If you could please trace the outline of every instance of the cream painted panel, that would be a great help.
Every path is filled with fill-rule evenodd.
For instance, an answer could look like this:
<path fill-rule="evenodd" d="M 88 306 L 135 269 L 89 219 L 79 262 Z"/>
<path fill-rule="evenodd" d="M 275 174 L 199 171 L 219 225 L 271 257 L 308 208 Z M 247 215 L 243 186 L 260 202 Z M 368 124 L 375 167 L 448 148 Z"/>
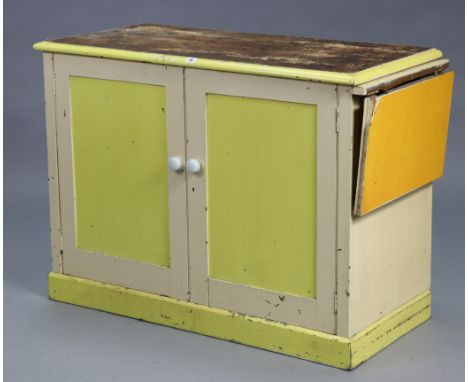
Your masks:
<path fill-rule="evenodd" d="M 350 234 L 350 314 L 350 335 L 355 334 L 416 296 L 430 288 L 431 240 L 432 185 L 429 185 L 395 201 L 363 217 L 355 218 L 352 222 Z"/>
<path fill-rule="evenodd" d="M 43 56 L 44 74 L 45 103 L 47 134 L 48 177 L 49 191 L 50 225 L 50 230 L 52 262 L 52 271 L 58 273 L 62 273 L 62 243 L 60 213 L 59 188 L 59 182 L 57 148 L 57 133 L 55 109 L 56 109 L 55 88 L 54 63 L 54 55 L 46 52 Z"/>
<path fill-rule="evenodd" d="M 349 285 L 350 281 L 349 276 L 350 252 L 350 231 L 352 211 L 353 162 L 353 157 L 354 127 L 356 123 L 355 119 L 362 113 L 358 102 L 354 101 L 351 95 L 352 88 L 344 86 L 337 86 L 338 103 L 337 124 L 337 163 L 338 167 L 337 182 L 337 218 L 336 255 L 337 273 L 336 278 L 337 284 L 336 288 L 337 310 L 336 314 L 337 326 L 337 334 L 346 337 L 349 335 Z"/>

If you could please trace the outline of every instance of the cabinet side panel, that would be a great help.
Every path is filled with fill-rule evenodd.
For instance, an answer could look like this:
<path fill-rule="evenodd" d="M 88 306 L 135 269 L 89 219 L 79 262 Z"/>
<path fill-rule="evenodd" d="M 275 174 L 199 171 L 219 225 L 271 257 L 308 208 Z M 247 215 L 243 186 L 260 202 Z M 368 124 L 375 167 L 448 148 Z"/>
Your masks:
<path fill-rule="evenodd" d="M 350 289 L 350 335 L 355 334 L 416 296 L 430 288 L 431 239 L 432 185 L 429 185 L 395 201 L 363 217 L 352 219 L 350 245 L 351 250 Z"/>

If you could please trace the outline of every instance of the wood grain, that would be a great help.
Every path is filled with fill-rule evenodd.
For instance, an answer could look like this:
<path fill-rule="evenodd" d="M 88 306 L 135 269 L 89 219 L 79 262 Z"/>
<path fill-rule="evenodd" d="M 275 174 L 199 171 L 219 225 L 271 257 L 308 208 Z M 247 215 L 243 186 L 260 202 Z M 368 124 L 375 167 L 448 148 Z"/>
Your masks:
<path fill-rule="evenodd" d="M 269 65 L 344 73 L 353 73 L 418 53 L 428 49 L 420 47 L 352 42 L 336 41 L 312 38 L 244 33 L 198 29 L 150 24 L 140 24 L 116 29 L 112 29 L 94 33 L 90 33 L 56 39 L 52 42 L 142 52 L 164 54 Z"/>

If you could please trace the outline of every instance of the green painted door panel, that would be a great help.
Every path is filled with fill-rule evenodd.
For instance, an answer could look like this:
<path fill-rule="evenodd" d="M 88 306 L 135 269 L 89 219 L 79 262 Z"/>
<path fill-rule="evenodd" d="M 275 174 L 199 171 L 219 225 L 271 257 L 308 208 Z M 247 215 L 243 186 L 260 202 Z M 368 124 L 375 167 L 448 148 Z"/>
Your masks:
<path fill-rule="evenodd" d="M 70 77 L 73 149 L 74 181 L 76 204 L 76 235 L 77 245 L 80 249 L 168 267 L 170 263 L 168 216 L 168 188 L 166 122 L 166 93 L 164 87 L 144 84 L 79 77 Z"/>
<path fill-rule="evenodd" d="M 316 296 L 316 148 L 317 114 L 316 106 L 296 103 L 208 94 L 207 99 L 207 141 L 208 237 L 209 277 L 235 283 L 312 298 Z"/>

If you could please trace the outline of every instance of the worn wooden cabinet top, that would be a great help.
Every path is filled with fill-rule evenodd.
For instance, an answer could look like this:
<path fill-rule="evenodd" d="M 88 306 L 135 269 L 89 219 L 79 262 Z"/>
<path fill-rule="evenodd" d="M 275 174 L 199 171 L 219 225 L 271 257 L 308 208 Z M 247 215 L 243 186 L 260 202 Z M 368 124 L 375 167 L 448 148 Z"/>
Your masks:
<path fill-rule="evenodd" d="M 408 46 L 350 42 L 283 36 L 220 31 L 148 24 L 141 24 L 132 26 L 73 36 L 37 43 L 34 48 L 44 51 L 148 62 L 170 65 L 291 78 L 319 81 L 333 83 L 355 85 L 422 64 L 442 57 L 442 52 L 436 49 Z"/>

